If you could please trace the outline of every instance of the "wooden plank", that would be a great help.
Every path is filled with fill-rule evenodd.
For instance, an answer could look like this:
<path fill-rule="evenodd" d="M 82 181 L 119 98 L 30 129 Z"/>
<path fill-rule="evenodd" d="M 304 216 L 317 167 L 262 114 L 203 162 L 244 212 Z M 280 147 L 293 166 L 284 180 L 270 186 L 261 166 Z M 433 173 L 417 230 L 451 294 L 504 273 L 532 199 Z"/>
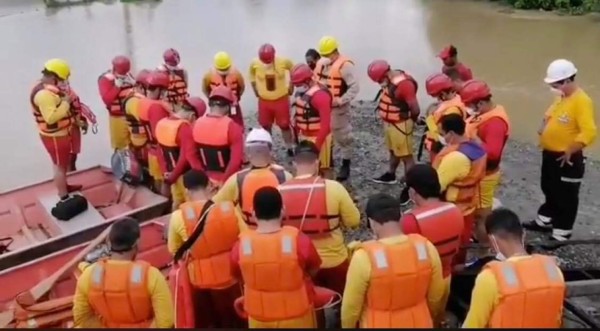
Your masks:
<path fill-rule="evenodd" d="M 585 280 L 566 282 L 566 297 L 579 297 L 596 295 L 600 295 L 600 279 L 595 279 L 591 280 Z"/>

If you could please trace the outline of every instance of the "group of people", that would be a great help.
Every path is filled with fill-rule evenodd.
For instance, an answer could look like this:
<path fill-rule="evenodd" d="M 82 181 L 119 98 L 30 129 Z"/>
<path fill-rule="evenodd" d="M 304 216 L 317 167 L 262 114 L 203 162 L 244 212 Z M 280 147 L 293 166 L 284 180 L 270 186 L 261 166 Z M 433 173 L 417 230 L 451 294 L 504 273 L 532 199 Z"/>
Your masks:
<path fill-rule="evenodd" d="M 365 213 L 375 240 L 345 245 L 342 229 L 359 227 L 360 213 L 346 189 L 339 182 L 350 178 L 352 135 L 350 104 L 359 91 L 352 60 L 341 54 L 335 37 L 324 36 L 317 49 L 306 52 L 306 63 L 295 64 L 275 54 L 273 45 L 263 44 L 249 69 L 252 88 L 258 99 L 259 127 L 245 133 L 239 100 L 245 89 L 244 79 L 225 52 L 215 54 L 214 66 L 204 78 L 203 91 L 209 102 L 187 95 L 187 72 L 180 65 L 179 53 L 171 48 L 164 53 L 164 64 L 153 70 L 142 70 L 133 78 L 129 59 L 120 56 L 113 59 L 113 68 L 99 78 L 99 90 L 110 116 L 111 144 L 116 151 L 127 151 L 148 170 L 155 188 L 166 194 L 169 185 L 173 202 L 168 239 L 168 250 L 185 265 L 194 291 L 197 327 L 240 327 L 246 323 L 239 317 L 246 314 L 250 328 L 317 327 L 319 312 L 341 295 L 341 323 L 344 328 L 430 327 L 442 325 L 452 272 L 467 261 L 464 246 L 473 240 L 489 246 L 498 259 L 479 273 L 465 327 L 560 327 L 565 284 L 553 258 L 527 254 L 523 248 L 524 230 L 551 231 L 554 241 L 568 240 L 574 223 L 584 163 L 583 151 L 596 137 L 592 100 L 575 84 L 577 70 L 571 61 L 560 59 L 549 64 L 545 81 L 558 97 L 546 113 L 539 132 L 543 151 L 542 187 L 546 200 L 535 221 L 522 224 L 514 213 L 506 209 L 492 210 L 494 194 L 500 180 L 500 162 L 512 128 L 506 110 L 494 101 L 490 87 L 458 60 L 455 46 L 447 46 L 439 55 L 444 64 L 441 71 L 425 79 L 426 92 L 437 100 L 422 114 L 416 95 L 418 83 L 408 72 L 392 68 L 386 60 L 373 60 L 366 73 L 382 90 L 378 106 L 390 159 L 388 170 L 373 181 L 385 184 L 397 184 L 397 168 L 403 163 L 406 199 L 415 202 L 415 207 L 402 215 L 400 201 L 383 193 L 369 197 Z M 87 325 L 93 320 L 107 327 L 169 327 L 177 320 L 166 281 L 144 262 L 135 260 L 140 230 L 128 219 L 115 223 L 110 238 L 111 258 L 88 267 L 79 279 L 74 307 L 75 325 Z M 66 174 L 71 165 L 75 129 L 87 129 L 74 101 L 78 98 L 68 85 L 70 70 L 64 60 L 47 61 L 42 80 L 32 92 L 32 104 L 43 142 L 55 163 L 55 182 L 62 200 L 79 188 L 67 185 Z M 271 125 L 278 124 L 296 171 L 293 176 L 274 162 Z M 414 164 L 412 136 L 418 122 L 426 125 L 425 147 L 429 153 L 430 163 Z M 332 170 L 332 142 L 341 146 L 342 164 L 336 178 Z M 110 284 L 94 275 L 115 279 Z M 527 282 L 533 273 L 540 282 Z M 241 169 L 245 159 L 250 167 Z"/>

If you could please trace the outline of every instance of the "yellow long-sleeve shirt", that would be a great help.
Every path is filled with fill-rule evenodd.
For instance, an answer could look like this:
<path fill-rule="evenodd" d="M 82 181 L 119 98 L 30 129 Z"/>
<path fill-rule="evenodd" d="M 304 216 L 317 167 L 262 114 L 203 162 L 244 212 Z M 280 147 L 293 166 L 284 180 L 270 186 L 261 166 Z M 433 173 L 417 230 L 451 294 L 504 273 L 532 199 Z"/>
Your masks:
<path fill-rule="evenodd" d="M 371 273 L 371 263 L 368 254 L 365 250 L 358 248 L 353 254 L 348 271 L 346 284 L 343 296 L 341 312 L 341 316 L 342 328 L 356 328 L 356 324 L 362 316 L 363 310 L 366 300 L 366 296 L 370 281 Z M 446 285 L 442 275 L 442 269 L 440 257 L 434 245 L 427 241 L 428 255 L 431 261 L 432 267 L 431 281 L 427 295 L 427 300 L 429 309 L 433 318 L 440 315 L 441 307 Z M 408 237 L 404 235 L 391 237 L 378 240 L 385 245 L 394 245 L 406 241 Z"/>
<path fill-rule="evenodd" d="M 471 170 L 471 162 L 467 156 L 458 151 L 453 151 L 443 157 L 437 170 L 440 184 L 442 192 L 446 190 L 446 201 L 455 201 L 458 194 L 458 188 L 449 187 L 451 183 L 466 178 Z M 464 215 L 468 215 L 474 211 L 474 208 L 462 212 Z"/>
<path fill-rule="evenodd" d="M 255 84 L 257 92 L 260 98 L 266 100 L 276 100 L 288 95 L 291 83 L 288 79 L 288 75 L 294 64 L 290 59 L 280 57 L 276 57 L 272 66 L 268 66 L 264 64 L 258 59 L 253 60 L 249 68 L 249 75 L 251 83 Z M 274 79 L 274 86 L 270 89 L 267 88 L 267 77 Z"/>
<path fill-rule="evenodd" d="M 223 201 L 231 201 L 235 203 L 239 208 L 239 189 L 237 183 L 237 175 L 239 171 L 228 178 L 218 192 L 214 195 L 212 199 L 215 203 Z M 259 168 L 250 171 L 257 171 L 266 172 L 271 171 L 269 167 Z M 289 172 L 285 171 L 286 181 L 294 177 L 289 173 Z M 278 165 L 271 165 L 271 167 L 275 167 L 284 168 Z"/>
<path fill-rule="evenodd" d="M 141 98 L 135 97 L 130 97 L 125 103 L 125 110 L 126 114 L 133 117 L 139 121 L 139 106 Z M 144 146 L 147 142 L 147 134 L 135 134 L 131 133 L 131 141 L 132 145 L 137 146 Z"/>
<path fill-rule="evenodd" d="M 428 130 L 427 135 L 429 138 L 437 141 L 438 139 L 439 134 L 439 130 L 438 125 L 432 115 L 426 117 L 426 121 L 427 129 Z M 446 108 L 441 116 L 442 117 L 451 114 L 457 114 L 462 115 L 462 113 L 461 109 L 455 106 L 451 106 L 451 107 Z M 434 108 L 433 111 L 435 110 Z"/>
<path fill-rule="evenodd" d="M 70 111 L 70 104 L 63 101 L 59 95 L 45 89 L 42 89 L 36 93 L 33 99 L 34 104 L 38 107 L 45 122 L 50 125 L 55 124 L 66 117 L 71 116 Z M 70 128 L 66 128 L 53 133 L 47 133 L 40 131 L 41 135 L 58 137 L 59 136 L 65 136 L 69 134 Z"/>
<path fill-rule="evenodd" d="M 154 319 L 151 328 L 171 328 L 174 324 L 174 307 L 171 293 L 169 287 L 165 278 L 158 269 L 151 266 L 148 270 L 148 291 L 151 297 L 154 314 Z M 88 296 L 93 265 L 89 265 L 82 272 L 77 282 L 76 291 L 74 297 L 73 315 L 75 327 L 82 328 L 95 328 L 102 327 L 100 320 L 89 303 Z M 109 260 L 107 263 L 111 264 L 115 263 L 133 263 L 128 261 Z"/>
<path fill-rule="evenodd" d="M 236 68 L 232 67 L 230 70 L 232 74 L 236 76 L 237 81 L 238 85 L 238 96 L 240 99 L 245 90 L 245 83 L 243 75 Z M 202 90 L 205 96 L 208 98 L 210 94 L 212 77 L 213 73 L 210 69 L 204 76 L 202 82 Z"/>
<path fill-rule="evenodd" d="M 357 228 L 360 224 L 360 212 L 345 187 L 337 181 L 325 180 L 325 190 L 327 211 L 328 215 L 340 215 L 341 223 L 345 228 Z M 348 259 L 348 249 L 345 244 L 342 230 L 339 228 L 330 233 L 330 237 L 315 239 L 312 240 L 322 261 L 321 268 L 332 268 L 339 265 Z M 297 176 L 298 179 L 306 178 L 311 175 L 306 176 Z"/>
<path fill-rule="evenodd" d="M 558 97 L 546 112 L 545 121 L 545 126 L 540 137 L 540 144 L 543 149 L 555 152 L 564 152 L 572 143 L 577 142 L 581 143 L 587 147 L 595 141 L 597 134 L 597 127 L 595 121 L 594 106 L 592 100 L 585 91 L 579 89 L 570 96 L 564 98 Z"/>
<path fill-rule="evenodd" d="M 498 304 L 500 299 L 497 281 L 493 273 L 489 270 L 485 269 L 479 273 L 476 279 L 472 294 L 470 308 L 462 327 L 465 328 L 486 328 L 490 320 L 495 308 Z M 509 258 L 508 261 L 513 261 L 525 258 L 528 256 L 518 256 Z M 558 273 L 563 280 L 562 271 L 557 267 Z"/>

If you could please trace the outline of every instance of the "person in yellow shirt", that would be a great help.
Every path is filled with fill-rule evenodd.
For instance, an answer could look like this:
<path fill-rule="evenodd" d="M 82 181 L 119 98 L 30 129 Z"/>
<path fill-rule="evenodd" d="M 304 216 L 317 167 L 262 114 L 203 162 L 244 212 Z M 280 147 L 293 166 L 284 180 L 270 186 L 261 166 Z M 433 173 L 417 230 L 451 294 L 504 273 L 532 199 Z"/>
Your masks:
<path fill-rule="evenodd" d="M 424 237 L 418 234 L 404 235 L 400 225 L 401 211 L 399 202 L 394 198 L 386 194 L 381 193 L 369 197 L 365 210 L 368 222 L 377 239 L 361 243 L 355 250 L 351 259 L 346 286 L 344 291 L 341 312 L 342 328 L 431 328 L 438 323 L 433 318 L 439 315 L 446 286 L 443 278 L 440 257 L 434 245 Z"/>
<path fill-rule="evenodd" d="M 275 187 L 294 177 L 281 166 L 273 163 L 272 153 L 273 143 L 270 133 L 261 128 L 255 128 L 247 135 L 245 143 L 246 155 L 250 164 L 250 167 L 237 172 L 228 178 L 213 198 L 216 203 L 224 201 L 232 201 L 239 207 L 243 215 L 244 222 L 253 229 L 257 226 L 253 214 L 253 210 L 252 203 L 255 192 L 259 189 L 266 186 Z"/>
<path fill-rule="evenodd" d="M 263 44 L 259 49 L 257 58 L 252 61 L 249 70 L 249 75 L 253 90 L 258 99 L 258 121 L 261 127 L 270 132 L 274 122 L 281 129 L 283 138 L 287 148 L 288 157 L 293 155 L 293 138 L 290 126 L 290 101 L 289 97 L 293 92 L 293 86 L 289 78 L 291 70 L 293 67 L 293 62 L 286 58 L 276 56 L 275 48 L 270 44 Z"/>
<path fill-rule="evenodd" d="M 540 144 L 542 149 L 541 188 L 546 200 L 538 210 L 537 219 L 525 225 L 527 229 L 537 231 L 552 232 L 551 240 L 562 241 L 569 239 L 577 216 L 579 201 L 579 193 L 585 170 L 585 159 L 583 151 L 595 141 L 597 134 L 597 127 L 595 121 L 595 112 L 593 102 L 586 92 L 578 86 L 575 80 L 577 69 L 573 63 L 564 59 L 554 60 L 548 67 L 547 76 L 544 81 L 557 96 L 545 115 L 540 132 Z"/>
<path fill-rule="evenodd" d="M 445 146 L 435 158 L 432 165 L 437 171 L 442 192 L 446 201 L 455 203 L 462 211 L 464 218 L 464 226 L 461 238 L 461 246 L 468 244 L 474 230 L 475 212 L 478 201 L 478 190 L 481 180 L 485 177 L 487 157 L 486 151 L 478 142 L 468 139 L 465 135 L 466 123 L 461 114 L 450 114 L 442 117 L 439 129 L 440 134 L 439 141 Z M 456 255 L 455 264 L 460 264 L 464 262 L 466 255 L 466 250 L 462 250 Z"/>
<path fill-rule="evenodd" d="M 344 290 L 349 262 L 348 257 L 348 252 L 341 227 L 348 228 L 357 228 L 360 224 L 360 213 L 347 190 L 339 182 L 319 177 L 319 151 L 316 145 L 310 141 L 304 140 L 299 142 L 295 150 L 294 164 L 296 169 L 296 177 L 287 181 L 278 187 L 283 199 L 284 205 L 283 224 L 296 227 L 311 238 L 322 260 L 321 268 L 314 279 L 316 285 L 325 287 L 342 294 Z"/>
<path fill-rule="evenodd" d="M 73 312 L 74 326 L 78 328 L 172 328 L 174 321 L 174 308 L 171 294 L 166 279 L 158 269 L 143 261 L 135 260 L 139 249 L 140 231 L 138 221 L 132 218 L 122 218 L 113 224 L 108 236 L 108 244 L 111 256 L 87 266 L 78 278 L 74 298 Z"/>
<path fill-rule="evenodd" d="M 488 263 L 476 278 L 469 311 L 462 328 L 530 328 L 545 329 L 560 328 L 562 324 L 563 301 L 565 296 L 565 284 L 561 270 L 557 265 L 553 257 L 541 255 L 528 255 L 524 247 L 525 232 L 517 215 L 508 209 L 501 208 L 493 211 L 486 220 L 486 230 L 498 261 Z"/>

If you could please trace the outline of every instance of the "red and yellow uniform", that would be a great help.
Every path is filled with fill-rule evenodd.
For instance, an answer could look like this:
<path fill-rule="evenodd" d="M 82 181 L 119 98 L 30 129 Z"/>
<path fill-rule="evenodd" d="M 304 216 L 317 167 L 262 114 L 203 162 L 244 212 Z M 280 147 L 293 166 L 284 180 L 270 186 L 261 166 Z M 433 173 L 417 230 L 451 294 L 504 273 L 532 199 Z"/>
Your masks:
<path fill-rule="evenodd" d="M 131 143 L 129 147 L 133 151 L 137 158 L 145 164 L 148 162 L 148 156 L 146 146 L 148 142 L 148 134 L 145 127 L 142 123 L 140 116 L 140 110 L 142 101 L 145 97 L 144 95 L 137 93 L 133 93 L 124 100 L 125 112 L 125 116 L 127 121 L 130 134 L 130 139 Z"/>
<path fill-rule="evenodd" d="M 244 308 L 248 315 L 250 328 L 316 328 L 314 305 L 315 290 L 310 275 L 317 271 L 321 263 L 319 256 L 310 239 L 292 227 L 284 226 L 279 231 L 270 233 L 259 233 L 253 230 L 247 230 L 241 233 L 239 240 L 231 251 L 232 273 L 244 281 Z"/>
<path fill-rule="evenodd" d="M 149 172 L 152 178 L 157 181 L 162 181 L 163 179 L 166 167 L 164 158 L 160 150 L 156 137 L 156 126 L 161 119 L 166 118 L 172 113 L 172 106 L 165 101 L 157 100 L 153 100 L 148 98 L 140 99 L 139 108 L 139 117 L 141 125 L 143 126 L 148 137 L 147 154 L 148 152 L 148 164 Z"/>
<path fill-rule="evenodd" d="M 278 187 L 283 199 L 284 213 L 282 220 L 283 224 L 296 227 L 311 238 L 323 262 L 319 271 L 315 278 L 316 284 L 333 290 L 340 294 L 344 289 L 349 261 L 348 260 L 348 251 L 344 241 L 344 237 L 341 228 L 342 224 L 345 228 L 357 228 L 360 224 L 360 213 L 346 189 L 339 182 L 312 176 L 299 176 L 287 181 Z"/>
<path fill-rule="evenodd" d="M 439 143 L 439 127 L 441 119 L 446 115 L 453 114 L 458 114 L 464 117 L 466 116 L 466 112 L 465 107 L 461 100 L 460 96 L 457 94 L 454 98 L 439 103 L 436 108 L 427 115 L 426 120 L 427 130 L 425 144 L 426 149 L 429 151 L 431 161 L 435 160 L 435 156 L 443 146 Z"/>
<path fill-rule="evenodd" d="M 499 168 L 503 151 L 510 135 L 510 122 L 507 114 L 502 106 L 498 105 L 493 109 L 484 113 L 476 114 L 468 118 L 466 122 L 466 134 L 468 138 L 473 139 L 477 138 L 481 140 L 482 146 L 486 151 L 487 155 L 487 159 L 486 176 L 480 181 L 480 195 L 478 201 L 478 208 L 488 209 L 492 208 L 495 191 L 500 181 L 501 173 Z"/>
<path fill-rule="evenodd" d="M 315 143 L 320 152 L 319 159 L 321 169 L 330 169 L 333 165 L 333 145 L 331 131 L 331 111 L 332 97 L 325 85 L 315 84 L 304 94 L 297 96 L 293 104 L 294 110 L 294 125 L 298 136 L 298 140 L 308 140 Z"/>
<path fill-rule="evenodd" d="M 73 315 L 75 327 L 86 328 L 171 328 L 173 324 L 173 302 L 167 282 L 159 270 L 143 261 L 102 260 L 86 267 L 78 279 L 74 298 Z"/>
<path fill-rule="evenodd" d="M 130 134 L 127 122 L 125 116 L 125 109 L 123 101 L 133 92 L 133 85 L 127 84 L 121 87 L 115 86 L 116 76 L 109 71 L 101 75 L 98 80 L 98 86 L 101 98 L 107 108 L 109 115 L 109 122 L 111 145 L 113 149 L 123 149 L 128 147 L 130 143 Z"/>
<path fill-rule="evenodd" d="M 167 101 L 172 104 L 181 104 L 189 96 L 188 91 L 187 74 L 186 70 L 177 66 L 173 68 L 169 68 L 165 65 L 160 65 L 159 70 L 166 72 L 169 76 L 169 85 L 167 89 Z"/>
<path fill-rule="evenodd" d="M 403 157 L 412 155 L 412 148 L 413 144 L 412 140 L 414 123 L 412 109 L 419 106 L 416 98 L 417 84 L 413 77 L 402 71 L 398 71 L 391 79 L 388 87 L 384 88 L 379 104 L 377 108 L 380 117 L 384 123 L 385 140 L 387 148 L 397 157 Z"/>
<path fill-rule="evenodd" d="M 264 64 L 258 59 L 254 59 L 249 68 L 249 75 L 251 83 L 255 86 L 258 97 L 258 123 L 264 128 L 269 130 L 275 122 L 282 130 L 288 130 L 290 125 L 290 105 L 289 96 L 291 92 L 291 84 L 288 80 L 288 74 L 293 66 L 293 62 L 289 59 L 281 57 L 275 57 L 273 64 Z"/>
<path fill-rule="evenodd" d="M 551 256 L 533 255 L 530 256 L 514 256 L 503 262 L 494 261 L 486 265 L 483 271 L 477 276 L 472 294 L 470 309 L 462 327 L 467 328 L 503 328 L 508 329 L 527 328 L 548 329 L 561 327 L 562 323 L 563 302 L 566 288 L 562 273 Z"/>
<path fill-rule="evenodd" d="M 440 259 L 435 247 L 425 238 L 416 234 L 402 235 L 362 243 L 354 253 L 351 259 L 346 287 L 343 297 L 341 316 L 343 328 L 432 328 L 435 323 L 434 318 L 440 316 L 441 304 L 445 289 Z"/>
<path fill-rule="evenodd" d="M 233 66 L 228 69 L 227 75 L 223 75 L 213 68 L 203 77 L 202 86 L 203 92 L 207 98 L 210 96 L 212 89 L 217 86 L 224 85 L 230 88 L 236 98 L 236 101 L 232 107 L 231 113 L 230 117 L 244 129 L 244 124 L 242 111 L 239 102 L 245 90 L 245 83 L 243 75 Z"/>

